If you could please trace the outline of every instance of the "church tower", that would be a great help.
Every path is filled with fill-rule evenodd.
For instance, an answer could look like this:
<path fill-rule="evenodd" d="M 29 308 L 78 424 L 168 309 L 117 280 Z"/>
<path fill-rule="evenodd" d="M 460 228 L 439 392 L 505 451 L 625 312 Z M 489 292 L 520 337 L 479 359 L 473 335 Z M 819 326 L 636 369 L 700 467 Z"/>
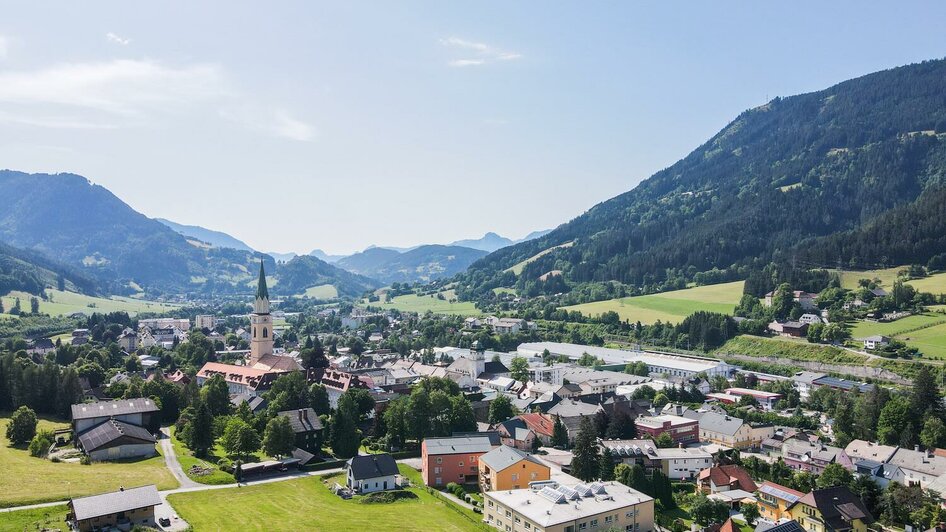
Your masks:
<path fill-rule="evenodd" d="M 270 312 L 269 296 L 264 271 L 263 263 L 261 260 L 258 285 L 254 303 L 254 310 L 250 317 L 251 327 L 250 357 L 249 366 L 254 366 L 262 357 L 273 354 L 274 350 L 272 319 Z"/>
<path fill-rule="evenodd" d="M 485 348 L 481 347 L 478 341 L 474 341 L 471 346 L 469 358 L 472 362 L 470 366 L 470 378 L 475 382 L 479 375 L 485 372 Z"/>

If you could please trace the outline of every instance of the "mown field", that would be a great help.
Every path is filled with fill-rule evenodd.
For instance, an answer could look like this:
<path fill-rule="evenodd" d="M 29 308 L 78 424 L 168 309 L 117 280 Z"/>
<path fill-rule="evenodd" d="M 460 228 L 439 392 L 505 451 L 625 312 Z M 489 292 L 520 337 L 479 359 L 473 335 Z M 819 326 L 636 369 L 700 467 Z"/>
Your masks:
<path fill-rule="evenodd" d="M 428 311 L 438 314 L 452 314 L 466 316 L 478 316 L 483 313 L 476 308 L 473 302 L 449 302 L 456 297 L 455 292 L 451 290 L 441 292 L 445 299 L 436 298 L 436 294 L 421 296 L 414 294 L 403 295 L 395 297 L 391 302 L 384 302 L 382 295 L 382 301 L 370 303 L 370 305 L 387 309 L 391 308 L 408 312 L 414 312 L 422 314 Z"/>
<path fill-rule="evenodd" d="M 904 342 L 909 346 L 918 348 L 925 358 L 938 359 L 946 359 L 946 314 L 939 312 L 929 312 L 924 314 L 910 316 L 891 322 L 884 323 L 864 321 L 858 322 L 851 329 L 852 338 L 856 339 L 874 335 L 880 335 L 892 337 Z"/>
<path fill-rule="evenodd" d="M 115 296 L 108 298 L 90 296 L 71 292 L 66 292 L 53 289 L 46 289 L 47 300 L 39 300 L 40 312 L 54 316 L 67 315 L 76 312 L 82 312 L 89 314 L 96 312 L 101 313 L 119 311 L 125 311 L 132 315 L 146 312 L 161 313 L 171 311 L 178 306 L 133 298 Z M 29 312 L 31 294 L 15 291 L 2 297 L 4 310 L 8 313 L 15 303 L 15 298 L 20 297 L 21 307 L 24 311 Z"/>
<path fill-rule="evenodd" d="M 338 297 L 337 289 L 333 285 L 327 284 L 321 285 L 310 287 L 304 292 L 303 296 L 315 299 L 332 299 Z"/>
<path fill-rule="evenodd" d="M 717 356 L 724 356 L 732 354 L 745 355 L 755 357 L 775 357 L 782 358 L 787 361 L 814 361 L 839 364 L 865 364 L 869 357 L 833 346 L 807 343 L 807 340 L 778 337 L 768 338 L 744 335 L 731 339 L 713 353 Z"/>
<path fill-rule="evenodd" d="M 842 288 L 857 289 L 859 279 L 869 279 L 877 281 L 880 286 L 890 288 L 898 278 L 898 273 L 909 267 L 900 266 L 891 268 L 862 271 L 840 271 Z M 905 281 L 919 291 L 940 294 L 946 293 L 946 272 L 934 274 L 924 278 Z"/>
<path fill-rule="evenodd" d="M 281 530 L 315 530 L 356 531 L 380 529 L 398 531 L 427 530 L 450 531 L 480 530 L 479 515 L 465 510 L 459 510 L 430 494 L 423 488 L 409 488 L 418 498 L 388 503 L 365 504 L 360 497 L 344 500 L 332 494 L 328 488 L 332 483 L 343 480 L 339 475 L 332 477 L 314 477 L 220 490 L 172 494 L 167 498 L 179 515 L 198 531 L 222 531 L 237 530 L 258 531 Z M 421 485 L 418 473 L 406 466 L 400 465 L 401 473 L 410 477 L 415 485 Z"/>
<path fill-rule="evenodd" d="M 21 532 L 27 530 L 69 530 L 65 520 L 68 510 L 67 505 L 63 504 L 54 506 L 0 513 L 0 532 Z"/>
<path fill-rule="evenodd" d="M 57 462 L 31 457 L 25 448 L 10 447 L 4 436 L 9 417 L 8 413 L 0 417 L 0 478 L 0 508 L 63 500 L 76 496 L 90 495 L 114 490 L 119 486 L 133 487 L 156 483 L 159 489 L 172 489 L 177 487 L 178 483 L 167 469 L 161 455 L 144 460 L 86 464 Z M 47 420 L 40 420 L 39 428 L 53 430 L 67 427 L 66 423 Z M 0 522 L 4 516 L 0 513 Z"/>
<path fill-rule="evenodd" d="M 572 246 L 574 242 L 568 242 L 563 244 L 549 248 L 538 253 L 529 258 L 522 261 L 505 270 L 513 272 L 517 276 L 521 274 L 526 265 L 551 252 L 559 248 L 564 248 Z"/>
<path fill-rule="evenodd" d="M 678 323 L 691 314 L 700 310 L 731 314 L 742 296 L 744 281 L 704 286 L 650 295 L 629 297 L 582 304 L 564 307 L 568 311 L 576 310 L 590 316 L 596 316 L 608 311 L 616 311 L 622 320 L 639 321 L 645 324 L 650 324 L 657 321 Z"/>

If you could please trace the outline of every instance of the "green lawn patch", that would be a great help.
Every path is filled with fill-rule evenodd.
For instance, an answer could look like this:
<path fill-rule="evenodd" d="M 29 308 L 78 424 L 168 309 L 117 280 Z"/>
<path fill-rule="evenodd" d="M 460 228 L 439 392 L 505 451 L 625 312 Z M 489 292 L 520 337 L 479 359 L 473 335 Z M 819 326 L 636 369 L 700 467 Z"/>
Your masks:
<path fill-rule="evenodd" d="M 639 321 L 645 324 L 651 324 L 657 321 L 674 323 L 678 323 L 694 312 L 707 311 L 731 314 L 742 296 L 744 281 L 694 287 L 686 289 L 642 296 L 627 297 L 564 307 L 567 311 L 578 311 L 591 317 L 610 311 L 616 311 L 622 320 Z"/>
<path fill-rule="evenodd" d="M 838 364 L 866 364 L 868 357 L 832 346 L 819 344 L 812 344 L 803 339 L 791 339 L 778 337 L 770 338 L 743 335 L 729 340 L 714 353 L 718 356 L 723 356 L 732 354 L 756 357 L 777 357 L 788 360 L 805 361 L 815 361 Z"/>
<path fill-rule="evenodd" d="M 0 513 L 0 532 L 20 532 L 26 530 L 37 530 L 50 529 L 69 530 L 65 519 L 69 509 L 66 504 L 56 506 Z"/>
<path fill-rule="evenodd" d="M 335 286 L 328 284 L 322 284 L 324 285 L 313 286 L 306 289 L 303 295 L 310 298 L 317 299 L 332 299 L 338 297 L 338 292 Z"/>
<path fill-rule="evenodd" d="M 528 264 L 549 253 L 550 253 L 556 249 L 571 247 L 575 242 L 568 242 L 563 244 L 549 248 L 538 253 L 529 258 L 522 261 L 505 270 L 513 272 L 517 276 L 521 274 L 524 267 Z"/>
<path fill-rule="evenodd" d="M 145 312 L 162 313 L 170 311 L 180 306 L 134 298 L 115 296 L 109 298 L 97 297 L 51 289 L 46 289 L 47 300 L 40 299 L 39 312 L 53 316 L 67 315 L 76 312 L 82 312 L 89 314 L 96 312 L 103 313 L 119 311 L 125 311 L 132 315 Z M 14 291 L 2 297 L 4 308 L 8 313 L 18 296 L 21 301 L 21 308 L 28 313 L 30 309 L 30 299 L 33 295 L 24 292 Z"/>
<path fill-rule="evenodd" d="M 437 298 L 436 294 L 420 296 L 416 294 L 409 294 L 395 297 L 391 302 L 374 302 L 369 305 L 387 309 L 392 308 L 402 311 L 411 312 L 422 314 L 430 311 L 436 314 L 447 314 L 467 316 L 477 316 L 483 314 L 475 306 L 474 302 L 449 301 L 457 296 L 450 290 L 442 293 L 444 299 Z"/>
<path fill-rule="evenodd" d="M 98 462 L 87 466 L 76 463 L 56 463 L 43 459 L 31 457 L 26 449 L 10 447 L 3 436 L 10 414 L 4 414 L 0 419 L 0 497 L 0 508 L 64 500 L 77 496 L 91 495 L 116 490 L 119 486 L 134 487 L 155 483 L 159 489 L 174 489 L 178 484 L 165 465 L 163 457 L 159 455 L 148 459 L 130 461 Z M 67 423 L 50 420 L 41 420 L 38 428 L 54 430 L 67 427 Z"/>
<path fill-rule="evenodd" d="M 310 530 L 359 531 L 380 529 L 401 531 L 414 530 L 463 531 L 483 529 L 478 520 L 482 517 L 467 511 L 462 512 L 427 492 L 423 486 L 409 488 L 418 498 L 387 503 L 362 504 L 360 497 L 344 500 L 332 494 L 329 488 L 334 479 L 341 479 L 336 475 L 328 479 L 316 477 L 254 485 L 246 487 L 173 494 L 169 496 L 169 501 L 177 511 L 195 530 L 204 531 L 246 530 L 253 531 L 286 530 Z M 400 465 L 402 474 L 412 477 L 410 468 Z"/>
<path fill-rule="evenodd" d="M 896 336 L 900 334 L 943 323 L 946 323 L 946 315 L 935 313 L 927 313 L 923 314 L 913 315 L 890 322 L 858 321 L 851 330 L 851 335 L 855 339 L 873 335 Z"/>
<path fill-rule="evenodd" d="M 909 346 L 916 347 L 923 354 L 924 358 L 941 359 L 946 359 L 946 322 L 936 325 L 906 333 L 901 334 L 895 337 L 904 342 Z"/>
<path fill-rule="evenodd" d="M 210 452 L 206 460 L 195 457 L 190 449 L 187 448 L 181 441 L 177 439 L 174 433 L 174 426 L 169 429 L 171 435 L 171 440 L 175 453 L 182 468 L 189 479 L 202 484 L 215 485 L 232 484 L 236 482 L 232 474 L 223 471 L 218 468 L 217 463 L 224 455 L 223 450 L 217 446 Z M 201 475 L 191 474 L 190 469 L 195 465 L 205 468 L 209 468 L 214 471 L 208 475 Z"/>

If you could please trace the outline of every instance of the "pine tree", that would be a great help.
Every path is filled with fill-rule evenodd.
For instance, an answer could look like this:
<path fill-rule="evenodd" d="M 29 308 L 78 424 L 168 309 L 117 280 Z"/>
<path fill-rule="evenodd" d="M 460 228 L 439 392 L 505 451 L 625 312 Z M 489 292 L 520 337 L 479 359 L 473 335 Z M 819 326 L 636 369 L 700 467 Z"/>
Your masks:
<path fill-rule="evenodd" d="M 599 470 L 599 478 L 603 481 L 607 481 L 614 480 L 615 476 L 615 465 L 612 453 L 610 448 L 605 447 L 604 451 L 600 454 L 598 470 Z"/>
<path fill-rule="evenodd" d="M 943 412 L 942 397 L 929 366 L 925 364 L 921 364 L 921 368 L 914 379 L 911 400 L 911 408 L 912 418 L 916 420 L 923 419 L 928 411 L 937 417 L 943 419 Z"/>
<path fill-rule="evenodd" d="M 552 441 L 552 446 L 557 447 L 564 448 L 568 446 L 569 442 L 567 430 L 560 417 L 556 414 L 554 422 Z"/>
<path fill-rule="evenodd" d="M 213 417 L 207 405 L 201 400 L 196 406 L 194 418 L 190 423 L 187 432 L 189 439 L 187 443 L 188 447 L 198 456 L 205 456 L 210 448 L 213 447 L 214 440 L 212 431 L 213 429 Z"/>
<path fill-rule="evenodd" d="M 591 421 L 590 417 L 586 416 L 581 419 L 578 433 L 573 451 L 573 458 L 571 466 L 572 474 L 576 477 L 584 481 L 592 481 L 597 477 L 598 471 L 598 449 L 595 429 Z"/>

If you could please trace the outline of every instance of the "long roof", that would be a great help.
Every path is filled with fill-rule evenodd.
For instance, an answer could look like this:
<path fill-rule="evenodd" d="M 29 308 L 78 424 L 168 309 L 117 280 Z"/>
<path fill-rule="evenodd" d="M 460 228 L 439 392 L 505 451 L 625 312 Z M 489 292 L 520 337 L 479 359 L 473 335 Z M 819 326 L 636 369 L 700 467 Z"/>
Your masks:
<path fill-rule="evenodd" d="M 524 460 L 547 467 L 538 460 L 528 453 L 515 448 L 504 445 L 500 446 L 483 455 L 479 459 L 480 463 L 484 463 L 494 470 L 499 471 L 503 470 Z"/>
<path fill-rule="evenodd" d="M 426 449 L 427 455 L 441 455 L 458 454 L 481 453 L 489 452 L 492 448 L 490 436 L 461 436 L 437 438 L 426 438 L 423 443 Z"/>
<path fill-rule="evenodd" d="M 640 504 L 652 501 L 652 497 L 613 481 L 589 484 L 581 484 L 573 486 L 546 487 L 541 490 L 523 489 L 487 492 L 484 496 L 496 501 L 543 528 L 565 523 L 571 523 L 589 516 L 610 513 Z"/>
<path fill-rule="evenodd" d="M 312 408 L 283 411 L 278 412 L 278 416 L 283 416 L 288 418 L 295 434 L 318 431 L 323 429 L 321 420 Z"/>
<path fill-rule="evenodd" d="M 650 366 L 664 367 L 697 373 L 714 369 L 727 363 L 715 359 L 691 357 L 677 355 L 625 350 L 566 343 L 550 342 L 521 343 L 517 348 L 521 354 L 538 355 L 547 349 L 553 354 L 558 354 L 577 359 L 585 353 L 604 359 L 606 363 L 626 363 L 636 361 L 641 361 Z"/>
<path fill-rule="evenodd" d="M 149 398 L 137 398 L 135 399 L 126 399 L 93 403 L 75 404 L 71 406 L 73 420 L 88 419 L 92 419 L 100 417 L 107 417 L 141 413 L 157 412 L 159 409 L 156 404 Z"/>
<path fill-rule="evenodd" d="M 91 496 L 71 499 L 71 504 L 76 520 L 85 520 L 121 512 L 125 512 L 143 508 L 156 506 L 162 504 L 157 488 L 153 485 L 127 489 L 120 491 Z"/>
<path fill-rule="evenodd" d="M 698 418 L 700 430 L 706 430 L 730 436 L 734 436 L 744 424 L 743 419 L 717 413 L 718 412 L 705 412 Z"/>
<path fill-rule="evenodd" d="M 156 440 L 152 434 L 146 429 L 142 427 L 112 419 L 110 419 L 84 432 L 78 437 L 83 450 L 88 453 L 96 450 L 115 446 L 110 444 L 124 437 L 130 438 L 141 442 L 154 444 Z"/>

